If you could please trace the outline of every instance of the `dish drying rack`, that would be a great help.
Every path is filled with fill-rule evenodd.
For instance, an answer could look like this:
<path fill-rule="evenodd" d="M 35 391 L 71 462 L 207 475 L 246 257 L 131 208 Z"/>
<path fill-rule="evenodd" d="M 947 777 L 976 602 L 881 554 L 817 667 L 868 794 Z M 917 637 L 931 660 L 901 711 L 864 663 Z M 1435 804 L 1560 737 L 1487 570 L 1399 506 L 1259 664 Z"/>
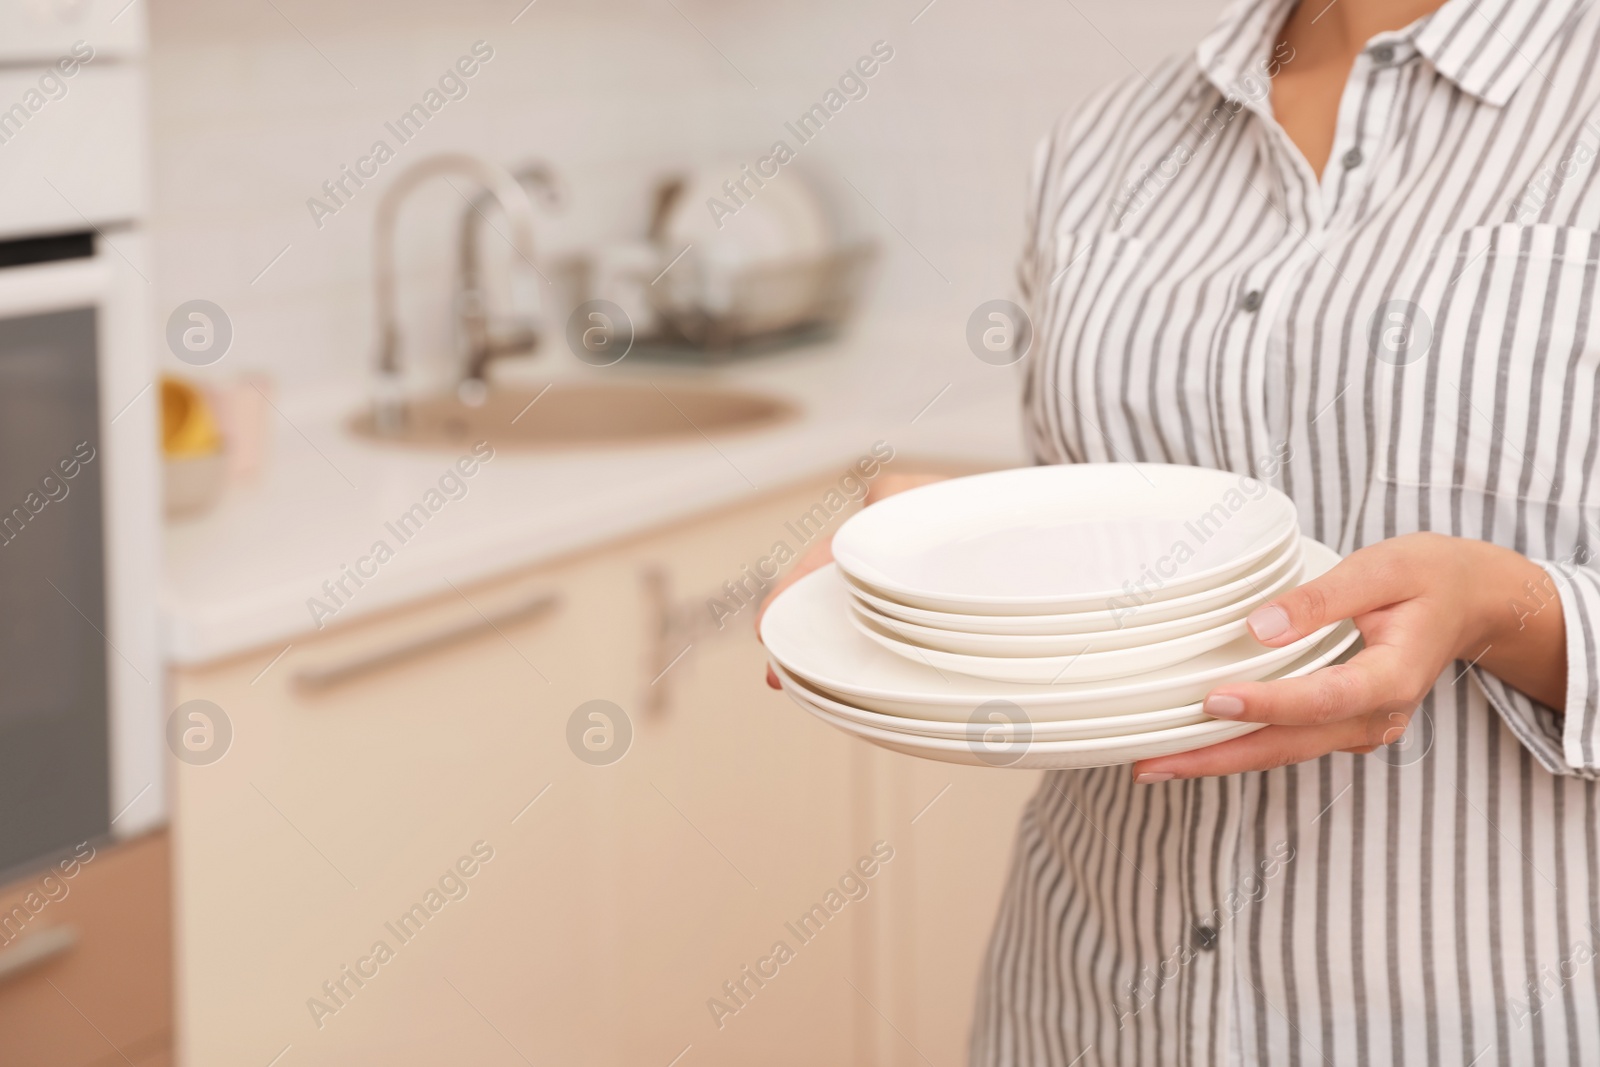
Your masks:
<path fill-rule="evenodd" d="M 650 287 L 650 302 L 657 316 L 657 329 L 636 339 L 633 351 L 637 357 L 694 362 L 721 362 L 832 337 L 855 310 L 879 251 L 874 243 L 866 242 L 843 247 L 815 258 L 752 266 L 729 275 L 715 310 L 705 307 L 703 302 L 683 300 L 673 288 Z"/>

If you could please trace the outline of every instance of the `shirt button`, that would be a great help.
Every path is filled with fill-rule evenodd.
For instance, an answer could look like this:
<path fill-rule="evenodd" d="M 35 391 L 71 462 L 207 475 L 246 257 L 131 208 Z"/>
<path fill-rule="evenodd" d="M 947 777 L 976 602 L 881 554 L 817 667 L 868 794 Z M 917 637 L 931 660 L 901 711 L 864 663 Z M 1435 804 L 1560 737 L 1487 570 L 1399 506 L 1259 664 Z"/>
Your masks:
<path fill-rule="evenodd" d="M 1243 295 L 1240 301 L 1239 305 L 1242 310 L 1253 313 L 1259 309 L 1262 303 L 1263 295 L 1260 290 L 1251 290 Z"/>
<path fill-rule="evenodd" d="M 1197 947 L 1203 951 L 1210 951 L 1214 949 L 1219 938 L 1219 933 L 1217 929 L 1209 925 L 1198 925 L 1193 931 Z"/>
<path fill-rule="evenodd" d="M 1350 170 L 1360 166 L 1365 158 L 1359 148 L 1353 147 L 1344 154 L 1341 161 L 1344 168 Z"/>
<path fill-rule="evenodd" d="M 1369 54 L 1375 64 L 1382 66 L 1390 65 L 1395 60 L 1395 50 L 1393 46 L 1385 44 L 1374 47 Z"/>

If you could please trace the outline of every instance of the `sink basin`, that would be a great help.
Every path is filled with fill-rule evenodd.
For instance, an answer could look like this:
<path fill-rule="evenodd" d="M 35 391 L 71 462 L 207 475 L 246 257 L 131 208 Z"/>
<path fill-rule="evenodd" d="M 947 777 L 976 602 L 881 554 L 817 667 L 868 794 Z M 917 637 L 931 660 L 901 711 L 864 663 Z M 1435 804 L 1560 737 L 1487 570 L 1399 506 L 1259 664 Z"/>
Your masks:
<path fill-rule="evenodd" d="M 358 436 L 387 443 L 422 447 L 455 448 L 485 439 L 497 447 L 551 449 L 637 445 L 730 434 L 769 427 L 793 417 L 798 409 L 787 401 L 742 390 L 688 387 L 674 384 L 633 383 L 600 385 L 582 382 L 554 383 L 545 389 L 493 386 L 481 406 L 467 406 L 452 391 L 409 400 L 405 423 L 397 433 L 379 433 L 370 410 L 355 415 L 348 425 Z"/>

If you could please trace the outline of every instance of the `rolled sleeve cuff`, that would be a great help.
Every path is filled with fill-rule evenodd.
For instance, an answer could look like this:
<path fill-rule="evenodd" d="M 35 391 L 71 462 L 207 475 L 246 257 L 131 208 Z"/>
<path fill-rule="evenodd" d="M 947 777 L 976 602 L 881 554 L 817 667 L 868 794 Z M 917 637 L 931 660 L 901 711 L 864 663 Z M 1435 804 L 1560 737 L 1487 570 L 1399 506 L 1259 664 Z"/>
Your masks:
<path fill-rule="evenodd" d="M 1591 569 L 1539 560 L 1558 590 L 1565 625 L 1567 660 L 1567 680 L 1565 709 L 1553 709 L 1529 697 L 1480 666 L 1471 666 L 1471 673 L 1507 726 L 1547 772 L 1555 774 L 1600 779 L 1600 645 L 1600 575 Z"/>

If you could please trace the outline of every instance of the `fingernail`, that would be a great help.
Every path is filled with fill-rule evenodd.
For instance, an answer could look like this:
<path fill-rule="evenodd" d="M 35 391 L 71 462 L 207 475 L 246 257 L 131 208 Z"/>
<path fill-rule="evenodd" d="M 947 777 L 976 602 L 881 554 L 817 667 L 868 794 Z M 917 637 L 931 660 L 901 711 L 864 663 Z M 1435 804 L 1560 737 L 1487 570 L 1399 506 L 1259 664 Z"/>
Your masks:
<path fill-rule="evenodd" d="M 1223 694 L 1215 694 L 1206 698 L 1203 705 L 1204 713 L 1219 718 L 1235 718 L 1243 714 L 1245 708 L 1244 703 L 1239 697 Z"/>
<path fill-rule="evenodd" d="M 1174 775 L 1168 772 L 1143 772 L 1135 776 L 1134 780 L 1136 784 L 1145 785 L 1158 784 L 1172 779 Z"/>
<path fill-rule="evenodd" d="M 1255 638 L 1263 642 L 1274 639 L 1289 631 L 1291 623 L 1287 612 L 1276 604 L 1269 604 L 1255 610 L 1248 616 L 1247 623 Z"/>

